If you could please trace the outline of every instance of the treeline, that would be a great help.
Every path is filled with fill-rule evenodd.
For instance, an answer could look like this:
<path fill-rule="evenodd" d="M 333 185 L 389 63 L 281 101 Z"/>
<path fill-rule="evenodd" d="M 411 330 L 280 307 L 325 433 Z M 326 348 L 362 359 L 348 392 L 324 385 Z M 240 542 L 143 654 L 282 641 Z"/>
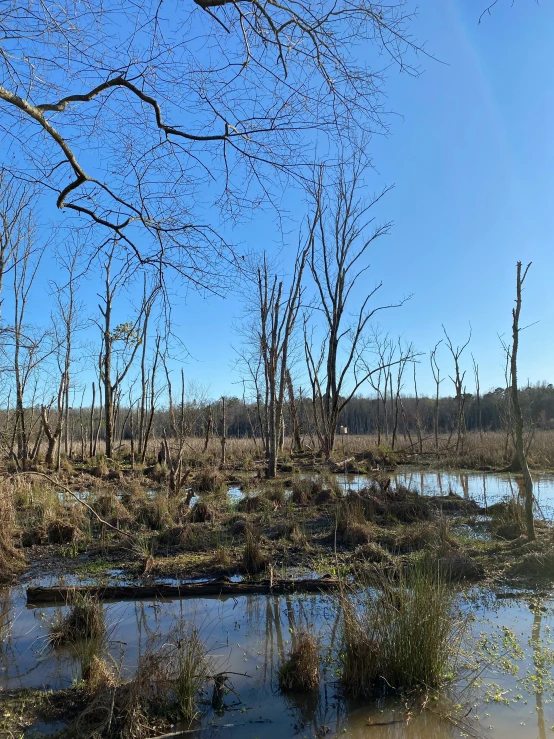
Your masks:
<path fill-rule="evenodd" d="M 419 432 L 428 436 L 435 432 L 435 418 L 438 417 L 438 434 L 457 434 L 458 399 L 454 397 L 442 397 L 437 400 L 429 397 L 400 396 L 384 402 L 379 398 L 353 397 L 339 417 L 339 429 L 353 435 L 379 435 L 382 442 L 416 437 Z M 180 417 L 180 428 L 185 436 L 205 438 L 220 437 L 224 431 L 226 438 L 252 438 L 263 439 L 265 421 L 262 407 L 235 397 L 225 398 L 225 426 L 223 426 L 223 400 L 208 402 L 187 402 L 172 409 L 160 408 L 153 412 L 148 440 L 151 444 L 164 438 L 175 440 L 178 435 L 174 427 L 175 413 Z M 83 407 L 69 409 L 66 430 L 60 447 L 69 455 L 87 457 L 104 451 L 105 429 L 100 408 Z M 501 387 L 480 396 L 466 393 L 463 400 L 463 414 L 464 430 L 468 432 L 502 431 L 510 427 L 510 405 L 508 392 Z M 543 429 L 554 429 L 554 385 L 545 383 L 526 386 L 521 391 L 521 402 L 528 425 Z M 128 449 L 132 441 L 134 449 L 138 450 L 137 430 L 140 426 L 139 409 L 120 406 L 115 412 L 114 439 L 116 446 L 124 444 Z M 312 401 L 298 396 L 295 402 L 299 426 L 303 437 L 315 439 L 316 433 L 313 426 Z M 39 408 L 27 408 L 25 412 L 31 446 L 38 448 L 44 439 Z M 0 413 L 4 444 L 9 447 L 13 414 L 4 409 Z M 284 409 L 282 434 L 286 437 L 292 436 L 293 428 L 289 404 Z"/>
<path fill-rule="evenodd" d="M 554 425 L 554 390 L 545 384 L 522 389 L 519 405 L 504 387 L 481 394 L 478 363 L 471 354 L 473 377 L 467 373 L 471 332 L 459 345 L 442 326 L 442 337 L 426 355 L 404 338 L 383 334 L 375 320 L 380 311 L 400 308 L 404 301 L 379 300 L 380 283 L 361 299 L 356 291 L 368 265 L 370 246 L 388 232 L 389 224 L 377 227 L 368 215 L 382 197 L 364 200 L 359 195 L 364 169 L 358 160 L 343 164 L 333 176 L 321 173 L 312 182 L 306 232 L 300 231 L 298 249 L 285 265 L 275 265 L 267 253 L 249 255 L 243 264 L 242 303 L 245 311 L 236 330 L 240 338 L 235 369 L 242 381 L 243 398 L 229 397 L 209 402 L 202 387 L 185 377 L 180 340 L 173 332 L 166 289 L 158 274 L 137 270 L 115 243 L 105 245 L 93 267 L 78 243 L 56 244 L 57 282 L 51 281 L 49 299 L 30 317 L 31 300 L 39 297 L 37 280 L 47 245 L 37 243 L 31 193 L 14 178 L 0 176 L 0 220 L 11 224 L 0 247 L 0 278 L 10 275 L 2 290 L 0 345 L 0 424 L 1 456 L 21 471 L 40 460 L 49 468 L 60 469 L 62 455 L 86 459 L 102 454 L 116 459 L 128 445 L 132 463 L 148 463 L 154 451 L 168 464 L 170 489 L 178 491 L 187 480 L 189 455 L 207 449 L 211 436 L 221 439 L 220 465 L 225 465 L 226 438 L 259 439 L 259 453 L 266 458 L 266 476 L 275 477 L 285 438 L 291 451 L 299 452 L 309 446 L 331 460 L 338 434 L 376 434 L 377 441 L 399 449 L 400 440 L 423 447 L 424 437 L 434 437 L 434 451 L 439 453 L 439 435 L 450 435 L 455 453 L 463 452 L 465 431 L 513 430 L 520 403 L 526 423 L 548 429 Z M 417 368 L 427 355 L 435 389 L 429 398 L 418 393 Z M 191 448 L 190 437 L 204 437 L 204 443 Z M 507 363 L 505 385 L 509 388 L 513 378 Z M 88 299 L 94 289 L 98 303 Z M 512 350 L 504 346 L 506 361 Z"/>

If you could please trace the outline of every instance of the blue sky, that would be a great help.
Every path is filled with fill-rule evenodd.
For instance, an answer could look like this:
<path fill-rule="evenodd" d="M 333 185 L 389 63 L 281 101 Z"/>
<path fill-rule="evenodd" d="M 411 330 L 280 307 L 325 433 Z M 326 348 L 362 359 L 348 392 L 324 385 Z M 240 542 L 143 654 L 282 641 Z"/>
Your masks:
<path fill-rule="evenodd" d="M 371 141 L 375 168 L 374 191 L 386 184 L 396 185 L 380 208 L 381 217 L 395 221 L 392 233 L 374 246 L 367 286 L 383 279 L 382 297 L 388 301 L 413 293 L 412 299 L 400 310 L 381 314 L 380 324 L 393 335 L 403 335 L 425 353 L 441 338 L 443 323 L 456 343 L 463 343 L 471 325 L 474 337 L 467 351 L 468 389 L 472 390 L 470 350 L 479 364 L 483 389 L 503 384 L 503 358 L 498 334 L 509 335 L 514 292 L 516 260 L 533 261 L 524 296 L 523 323 L 539 322 L 522 335 L 520 381 L 554 379 L 554 344 L 551 337 L 554 320 L 554 229 L 554 88 L 552 78 L 552 40 L 554 36 L 554 6 L 527 2 L 501 3 L 478 25 L 481 3 L 458 0 L 426 0 L 413 26 L 414 37 L 426 41 L 426 49 L 441 61 L 421 57 L 421 75 L 415 79 L 392 71 L 387 82 L 388 105 L 395 113 L 391 120 L 391 136 Z M 189 350 L 197 361 L 189 363 L 189 373 L 209 385 L 212 395 L 229 392 L 233 355 L 230 347 L 233 317 L 241 312 L 240 294 L 224 301 L 189 295 L 185 306 L 175 312 Z M 273 219 L 261 214 L 236 234 L 245 245 L 276 247 L 280 237 L 271 238 Z M 427 356 L 421 356 L 420 390 L 432 389 Z M 303 217 L 302 207 L 291 212 L 291 247 L 295 247 L 294 220 Z M 451 370 L 445 352 L 441 361 L 444 372 Z"/>
<path fill-rule="evenodd" d="M 384 330 L 413 342 L 420 351 L 419 392 L 432 391 L 427 352 L 441 337 L 444 323 L 455 344 L 464 342 L 471 324 L 473 336 L 466 358 L 468 391 L 473 389 L 470 351 L 479 363 L 483 390 L 503 384 L 503 359 L 498 334 L 509 335 L 514 292 L 516 260 L 533 261 L 524 296 L 523 323 L 539 322 L 522 334 L 520 381 L 554 380 L 554 346 L 551 339 L 554 322 L 554 250 L 552 244 L 554 213 L 554 86 L 552 80 L 552 40 L 554 36 L 554 5 L 502 0 L 479 25 L 479 15 L 485 3 L 477 0 L 425 0 L 412 27 L 413 34 L 439 61 L 420 56 L 421 74 L 416 79 L 392 69 L 386 84 L 387 107 L 394 112 L 390 119 L 391 136 L 374 138 L 370 143 L 375 171 L 369 179 L 368 192 L 392 183 L 395 187 L 379 207 L 378 218 L 395 222 L 390 235 L 375 243 L 370 269 L 356 299 L 382 279 L 382 301 L 387 302 L 414 294 L 405 307 L 382 314 L 379 320 Z M 180 288 L 172 299 L 175 329 L 189 350 L 186 374 L 206 387 L 210 396 L 240 393 L 239 374 L 233 371 L 234 355 L 231 345 L 241 343 L 233 328 L 241 314 L 243 288 L 224 298 L 205 297 Z M 279 249 L 282 242 L 273 213 L 260 211 L 229 235 L 244 248 Z M 307 212 L 300 192 L 283 193 L 283 202 L 288 209 L 287 236 L 280 257 L 285 266 L 296 246 L 297 227 Z M 81 296 L 92 310 L 97 303 L 92 282 Z M 42 289 L 56 271 L 50 259 L 41 275 Z M 445 352 L 440 363 L 445 373 L 451 370 Z M 44 306 L 34 303 L 33 312 L 38 317 Z"/>

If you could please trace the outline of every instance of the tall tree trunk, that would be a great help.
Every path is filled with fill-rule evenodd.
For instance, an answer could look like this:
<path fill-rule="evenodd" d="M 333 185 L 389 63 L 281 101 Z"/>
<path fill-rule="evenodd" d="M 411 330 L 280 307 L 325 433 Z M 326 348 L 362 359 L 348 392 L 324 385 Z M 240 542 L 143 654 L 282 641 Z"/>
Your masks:
<path fill-rule="evenodd" d="M 511 356 L 511 395 L 514 419 L 515 446 L 519 464 L 523 475 L 525 491 L 525 505 L 527 536 L 530 541 L 536 539 L 533 514 L 533 484 L 525 453 L 523 434 L 523 417 L 519 400 L 519 394 L 517 378 L 517 357 L 519 345 L 519 322 L 522 299 L 522 287 L 531 263 L 529 263 L 522 274 L 522 263 L 517 261 L 516 270 L 516 306 L 512 312 L 513 316 L 512 337 L 513 342 Z"/>
<path fill-rule="evenodd" d="M 90 413 L 90 430 L 89 453 L 89 458 L 92 458 L 94 450 L 94 419 L 95 401 L 96 389 L 95 382 L 92 382 L 92 397 Z"/>
<path fill-rule="evenodd" d="M 290 371 L 286 368 L 286 380 L 289 403 L 292 429 L 291 428 L 293 442 L 292 446 L 293 452 L 302 452 L 302 441 L 300 432 L 300 428 L 294 393 L 293 383 L 291 378 Z"/>
<path fill-rule="evenodd" d="M 222 426 L 221 431 L 221 466 L 223 467 L 226 463 L 226 445 L 227 441 L 226 432 L 227 428 L 226 415 L 226 404 L 225 397 L 222 397 L 222 417 L 221 422 Z"/>

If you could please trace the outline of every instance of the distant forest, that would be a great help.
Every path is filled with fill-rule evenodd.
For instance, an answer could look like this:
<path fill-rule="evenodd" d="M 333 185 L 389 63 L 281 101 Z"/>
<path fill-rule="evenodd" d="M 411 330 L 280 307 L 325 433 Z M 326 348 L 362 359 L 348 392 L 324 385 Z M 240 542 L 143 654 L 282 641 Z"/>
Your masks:
<path fill-rule="evenodd" d="M 434 434 L 436 415 L 440 434 L 456 433 L 457 427 L 458 399 L 454 397 L 442 397 L 437 400 L 429 397 L 395 396 L 385 399 L 354 397 L 340 415 L 339 424 L 352 435 L 380 434 L 383 440 L 398 439 L 417 433 Z M 508 427 L 510 416 L 510 401 L 506 389 L 499 388 L 481 395 L 465 393 L 462 399 L 464 428 L 468 431 L 499 431 Z M 265 420 L 263 403 L 250 402 L 234 397 L 227 397 L 225 405 L 226 436 L 230 438 L 261 437 Z M 190 436 L 220 435 L 222 430 L 222 401 L 208 402 L 193 401 L 174 407 L 173 413 L 181 417 Z M 542 429 L 554 429 L 554 385 L 545 383 L 527 386 L 521 390 L 521 401 L 527 425 Z M 70 409 L 68 420 L 68 441 L 80 442 L 83 438 L 90 440 L 91 423 L 93 437 L 104 440 L 104 428 L 100 408 L 81 407 Z M 137 432 L 139 408 L 132 409 L 120 405 L 116 407 L 114 437 L 119 443 L 130 440 L 133 429 Z M 309 436 L 314 434 L 312 400 L 301 395 L 294 398 L 301 434 Z M 160 407 L 153 412 L 150 439 L 162 438 L 164 431 L 169 438 L 175 437 L 170 411 Z M 29 408 L 26 412 L 29 431 L 40 434 L 40 409 Z M 285 436 L 291 433 L 290 402 L 284 409 Z M 3 410 L 2 414 L 5 430 L 10 427 L 10 411 Z"/>

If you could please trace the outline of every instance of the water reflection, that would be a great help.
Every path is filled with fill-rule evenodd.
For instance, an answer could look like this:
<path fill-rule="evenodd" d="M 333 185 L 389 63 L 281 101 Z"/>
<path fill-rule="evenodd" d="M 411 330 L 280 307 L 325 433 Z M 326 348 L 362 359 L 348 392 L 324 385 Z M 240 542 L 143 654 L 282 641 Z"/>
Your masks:
<path fill-rule="evenodd" d="M 447 495 L 451 493 L 475 500 L 484 507 L 509 497 L 516 497 L 522 493 L 522 479 L 511 473 L 427 471 L 401 467 L 396 470 L 388 473 L 394 484 L 406 486 L 424 495 Z M 535 486 L 535 495 L 540 514 L 547 518 L 554 519 L 554 475 L 547 473 L 533 474 Z M 358 489 L 368 485 L 369 477 L 362 475 L 337 475 L 337 479 L 344 489 Z"/>
<path fill-rule="evenodd" d="M 227 709 L 218 715 L 210 708 L 210 690 L 203 705 L 205 729 L 211 724 L 232 739 L 280 739 L 284 737 L 349 737 L 353 739 L 427 739 L 433 737 L 448 739 L 461 736 L 461 729 L 443 716 L 449 710 L 422 713 L 415 708 L 394 703 L 383 704 L 379 702 L 351 703 L 341 699 L 336 673 L 336 659 L 340 635 L 339 617 L 330 599 L 324 596 L 290 596 L 207 598 L 169 602 L 127 602 L 106 605 L 106 620 L 113 625 L 110 632 L 110 650 L 124 677 L 131 675 L 139 657 L 156 637 L 168 633 L 176 617 L 197 624 L 209 648 L 215 671 L 237 672 L 231 678 L 234 693 L 226 698 Z M 476 616 L 475 634 L 485 631 L 501 640 L 504 626 L 509 625 L 518 635 L 525 654 L 521 662 L 519 675 L 492 674 L 486 678 L 498 681 L 500 693 L 512 696 L 529 690 L 527 698 L 508 705 L 493 702 L 474 711 L 481 713 L 481 727 L 494 726 L 487 734 L 495 738 L 546 739 L 546 728 L 554 723 L 550 683 L 522 679 L 526 670 L 539 676 L 549 669 L 546 646 L 554 619 L 548 603 L 529 605 L 523 602 L 498 601 L 479 592 L 481 597 L 472 597 L 464 606 Z M 0 592 L 0 623 L 10 625 L 3 633 L 0 687 L 65 687 L 78 677 L 78 668 L 70 653 L 55 653 L 44 648 L 47 626 L 56 613 L 56 608 L 28 609 L 24 607 L 22 589 Z M 322 656 L 320 689 L 310 696 L 281 695 L 277 688 L 276 669 L 290 649 L 291 631 L 306 629 L 321 641 Z"/>
<path fill-rule="evenodd" d="M 540 654 L 541 640 L 540 636 L 542 620 L 542 604 L 536 604 L 534 610 L 534 616 L 531 637 L 531 646 L 533 653 L 533 663 L 536 675 L 540 672 L 542 667 Z M 539 739 L 546 739 L 546 731 L 544 711 L 542 686 L 539 682 L 535 690 L 535 700 L 538 725 Z"/>

